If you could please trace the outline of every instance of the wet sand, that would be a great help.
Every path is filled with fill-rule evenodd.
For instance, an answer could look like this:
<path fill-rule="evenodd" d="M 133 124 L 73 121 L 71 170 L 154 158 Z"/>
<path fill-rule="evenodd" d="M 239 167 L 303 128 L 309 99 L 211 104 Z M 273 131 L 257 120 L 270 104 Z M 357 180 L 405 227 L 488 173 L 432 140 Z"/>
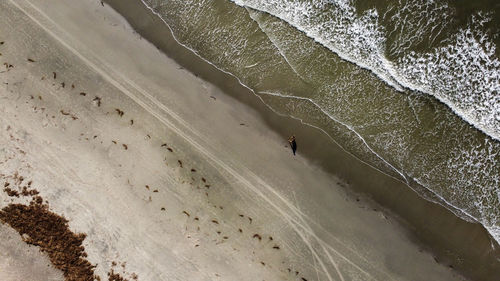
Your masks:
<path fill-rule="evenodd" d="M 86 234 L 83 244 L 89 263 L 96 265 L 95 273 L 105 280 L 111 271 L 129 279 L 154 280 L 463 280 L 448 263 L 428 252 L 415 238 L 436 235 L 424 228 L 411 233 L 396 217 L 381 209 L 368 197 L 350 191 L 373 189 L 382 182 L 390 190 L 399 183 L 383 177 L 335 149 L 324 150 L 325 136 L 294 121 L 273 115 L 252 95 L 178 46 L 174 48 L 173 55 L 182 65 L 169 58 L 134 31 L 122 17 L 98 1 L 58 1 L 50 4 L 40 0 L 5 1 L 0 4 L 1 62 L 7 64 L 0 74 L 0 130 L 0 163 L 1 183 L 8 182 L 12 189 L 22 193 L 23 182 L 29 182 L 49 204 L 50 211 L 66 218 L 71 232 Z M 132 24 L 146 29 L 155 22 L 139 4 L 121 2 Z M 438 218 L 435 223 L 440 225 L 447 212 L 429 203 L 421 203 L 421 211 L 407 211 L 421 220 L 428 214 Z M 5 191 L 0 194 L 2 210 L 12 204 L 30 204 L 26 196 L 11 196 Z M 293 156 L 287 142 L 290 133 L 295 133 L 299 148 L 297 156 Z M 386 201 L 412 200 L 411 192 L 398 191 Z M 150 31 L 165 39 L 165 46 L 176 46 L 159 29 Z M 339 160 L 325 166 L 330 156 Z M 16 243 L 20 251 L 25 246 L 21 240 Z M 133 17 L 142 18 L 135 25 Z M 323 157 L 310 157 L 323 152 Z M 282 129 L 272 130 L 278 123 Z"/>
<path fill-rule="evenodd" d="M 320 131 L 303 125 L 297 120 L 278 116 L 268 108 L 249 90 L 241 86 L 235 78 L 218 70 L 176 42 L 167 26 L 158 18 L 151 15 L 150 11 L 141 3 L 130 1 L 105 0 L 128 20 L 136 31 L 188 70 L 218 86 L 227 94 L 256 110 L 270 128 L 284 138 L 293 133 L 300 135 L 301 141 L 300 154 L 329 173 L 336 175 L 348 183 L 348 189 L 377 202 L 376 208 L 383 208 L 409 230 L 408 234 L 411 239 L 433 253 L 437 261 L 453 267 L 472 279 L 493 280 L 500 274 L 500 248 L 481 225 L 464 221 L 442 206 L 423 199 L 403 183 L 386 176 L 362 163 L 345 152 Z"/>

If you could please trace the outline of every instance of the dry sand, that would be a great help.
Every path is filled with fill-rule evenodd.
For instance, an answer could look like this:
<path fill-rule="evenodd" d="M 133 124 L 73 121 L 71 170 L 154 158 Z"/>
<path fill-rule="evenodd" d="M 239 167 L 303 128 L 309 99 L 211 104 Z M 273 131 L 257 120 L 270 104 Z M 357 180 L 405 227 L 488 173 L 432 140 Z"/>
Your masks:
<path fill-rule="evenodd" d="M 96 265 L 95 273 L 105 280 L 111 271 L 128 279 L 156 280 L 463 280 L 451 268 L 436 262 L 433 257 L 411 241 L 403 228 L 393 219 L 365 201 L 347 193 L 344 183 L 308 161 L 299 154 L 293 157 L 285 139 L 270 130 L 256 112 L 183 69 L 134 32 L 120 15 L 96 0 L 18 0 L 0 1 L 0 60 L 2 64 L 0 74 L 0 183 L 7 182 L 21 193 L 26 181 L 49 203 L 50 211 L 68 219 L 70 231 L 87 234 L 83 242 L 89 263 Z M 0 280 L 19 280 L 20 276 L 50 276 L 46 280 L 61 278 L 62 274 L 54 269 L 40 268 L 49 261 L 46 253 L 36 253 L 3 224 L 0 231 L 10 233 L 9 243 L 0 243 L 0 252 L 17 253 L 10 255 L 0 255 L 0 264 L 16 268 L 20 274 L 14 275 L 12 270 L 0 271 Z M 13 204 L 29 204 L 30 196 L 11 196 L 2 191 L 0 208 Z M 30 260 L 36 260 L 32 266 L 23 266 Z"/>

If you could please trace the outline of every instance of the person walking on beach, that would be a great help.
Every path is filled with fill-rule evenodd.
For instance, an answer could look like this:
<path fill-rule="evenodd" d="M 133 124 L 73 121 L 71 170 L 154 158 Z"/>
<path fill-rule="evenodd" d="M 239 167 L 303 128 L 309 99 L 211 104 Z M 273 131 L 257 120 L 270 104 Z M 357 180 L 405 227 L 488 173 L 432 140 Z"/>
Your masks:
<path fill-rule="evenodd" d="M 296 142 L 295 137 L 293 134 L 288 140 L 289 143 L 294 155 L 296 154 L 297 146 Z"/>

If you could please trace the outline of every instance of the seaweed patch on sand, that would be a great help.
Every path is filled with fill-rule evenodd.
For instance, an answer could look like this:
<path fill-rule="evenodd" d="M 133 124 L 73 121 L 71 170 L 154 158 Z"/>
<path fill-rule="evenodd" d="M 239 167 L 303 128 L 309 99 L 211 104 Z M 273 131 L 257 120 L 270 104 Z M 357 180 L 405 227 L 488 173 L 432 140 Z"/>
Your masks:
<path fill-rule="evenodd" d="M 82 243 L 86 236 L 82 233 L 76 234 L 69 229 L 68 222 L 65 218 L 50 211 L 48 205 L 33 200 L 30 205 L 16 204 L 9 204 L 0 211 L 0 220 L 8 224 L 18 232 L 26 243 L 40 247 L 41 251 L 47 253 L 53 266 L 62 271 L 66 281 L 79 280 L 100 280 L 100 277 L 94 275 L 94 266 L 86 259 L 87 255 Z"/>

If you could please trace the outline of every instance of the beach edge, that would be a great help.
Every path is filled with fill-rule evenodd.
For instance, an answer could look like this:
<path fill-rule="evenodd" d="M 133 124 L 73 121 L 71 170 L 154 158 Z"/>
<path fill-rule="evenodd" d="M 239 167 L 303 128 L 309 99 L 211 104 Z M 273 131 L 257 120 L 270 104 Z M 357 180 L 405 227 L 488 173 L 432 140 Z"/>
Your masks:
<path fill-rule="evenodd" d="M 492 239 L 486 229 L 478 223 L 471 223 L 463 220 L 441 205 L 425 200 L 405 184 L 382 173 L 354 158 L 339 147 L 321 131 L 303 124 L 299 121 L 288 117 L 279 116 L 267 107 L 256 95 L 239 83 L 235 77 L 221 71 L 180 44 L 175 40 L 167 25 L 139 1 L 121 0 L 105 0 L 113 9 L 123 16 L 136 32 L 155 46 L 166 55 L 194 74 L 220 88 L 226 94 L 249 106 L 256 111 L 271 129 L 286 139 L 291 132 L 300 137 L 300 147 L 300 153 L 329 173 L 334 174 L 346 180 L 352 191 L 366 195 L 392 214 L 409 230 L 408 235 L 415 242 L 435 254 L 436 260 L 444 264 L 448 264 L 468 278 L 486 280 L 500 274 L 497 257 L 500 255 L 496 241 Z"/>

